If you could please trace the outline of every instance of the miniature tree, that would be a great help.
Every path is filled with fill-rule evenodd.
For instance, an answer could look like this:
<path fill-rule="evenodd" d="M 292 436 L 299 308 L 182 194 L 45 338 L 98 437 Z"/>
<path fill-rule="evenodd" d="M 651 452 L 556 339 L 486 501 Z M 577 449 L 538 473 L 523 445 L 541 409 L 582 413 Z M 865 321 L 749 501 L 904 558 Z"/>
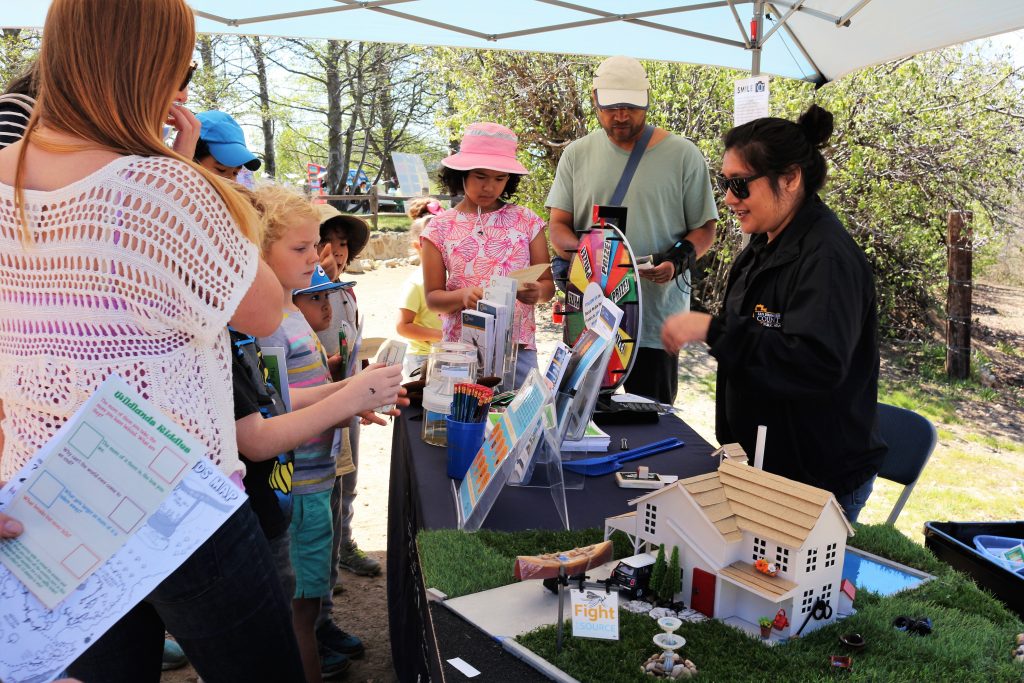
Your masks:
<path fill-rule="evenodd" d="M 666 571 L 665 550 L 664 543 L 659 548 L 651 575 L 649 585 L 651 593 L 657 596 L 661 597 L 661 589 Z"/>
<path fill-rule="evenodd" d="M 671 554 L 671 558 L 664 576 L 662 580 L 663 584 L 659 586 L 658 591 L 666 602 L 673 602 L 675 594 L 680 591 L 681 585 L 680 578 L 681 574 L 679 549 L 678 546 L 674 546 Z"/>

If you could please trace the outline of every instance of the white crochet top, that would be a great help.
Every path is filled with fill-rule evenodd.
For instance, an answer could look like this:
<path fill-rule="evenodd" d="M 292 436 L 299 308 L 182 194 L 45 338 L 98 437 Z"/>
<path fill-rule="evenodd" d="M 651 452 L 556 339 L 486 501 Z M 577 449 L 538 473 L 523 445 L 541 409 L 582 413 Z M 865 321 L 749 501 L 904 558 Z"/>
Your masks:
<path fill-rule="evenodd" d="M 84 402 L 107 376 L 114 372 L 206 445 L 208 457 L 227 475 L 245 470 L 238 458 L 234 424 L 231 359 L 226 326 L 257 273 L 258 248 L 241 234 L 222 200 L 206 180 L 187 164 L 169 158 L 128 156 L 116 160 L 75 183 L 54 191 L 24 191 L 32 243 L 23 244 L 11 187 L 0 183 L 0 397 L 6 417 L 1 425 L 5 438 L 0 468 L 0 479 L 9 480 Z"/>

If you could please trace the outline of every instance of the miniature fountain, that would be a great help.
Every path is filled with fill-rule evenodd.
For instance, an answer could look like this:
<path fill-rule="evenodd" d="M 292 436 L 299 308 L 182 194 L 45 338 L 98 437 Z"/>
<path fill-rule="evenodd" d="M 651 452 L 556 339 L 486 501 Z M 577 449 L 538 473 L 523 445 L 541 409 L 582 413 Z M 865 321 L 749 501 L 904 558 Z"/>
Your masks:
<path fill-rule="evenodd" d="M 662 617 L 656 621 L 663 631 L 653 636 L 653 641 L 662 651 L 651 656 L 641 667 L 644 672 L 657 678 L 678 679 L 689 678 L 697 674 L 697 668 L 691 660 L 682 658 L 676 651 L 683 647 L 686 643 L 686 639 L 674 632 L 683 624 L 680 619 L 673 617 Z"/>

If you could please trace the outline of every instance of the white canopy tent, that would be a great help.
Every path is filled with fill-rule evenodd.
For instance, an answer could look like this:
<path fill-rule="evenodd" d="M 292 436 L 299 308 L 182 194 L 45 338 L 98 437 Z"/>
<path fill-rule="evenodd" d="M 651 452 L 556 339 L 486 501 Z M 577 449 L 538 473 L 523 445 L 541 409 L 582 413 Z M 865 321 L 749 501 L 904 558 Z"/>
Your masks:
<path fill-rule="evenodd" d="M 1024 28 L 1024 0 L 707 0 L 580 0 L 576 2 L 556 0 L 294 0 L 191 0 L 200 32 L 359 40 L 594 55 L 628 54 L 637 58 L 717 65 L 802 79 L 822 84 L 866 66 L 962 42 Z M 38 27 L 43 24 L 49 0 L 16 3 L 5 0 L 0 24 L 13 27 Z"/>

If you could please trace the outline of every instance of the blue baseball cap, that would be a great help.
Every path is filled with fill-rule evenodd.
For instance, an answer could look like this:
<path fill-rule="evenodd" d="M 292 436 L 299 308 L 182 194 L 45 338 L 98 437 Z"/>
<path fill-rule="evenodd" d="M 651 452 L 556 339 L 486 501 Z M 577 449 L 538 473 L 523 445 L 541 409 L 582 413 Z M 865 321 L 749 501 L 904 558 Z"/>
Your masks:
<path fill-rule="evenodd" d="M 295 290 L 291 291 L 293 296 L 301 294 L 309 294 L 332 291 L 346 287 L 345 283 L 331 281 L 321 265 L 317 265 L 311 277 L 310 287 Z"/>
<path fill-rule="evenodd" d="M 260 168 L 261 162 L 247 147 L 243 131 L 237 122 L 229 115 L 221 111 L 214 110 L 197 114 L 196 118 L 201 122 L 200 138 L 208 147 L 210 152 L 217 162 L 229 167 L 236 167 L 243 166 L 253 172 Z"/>

